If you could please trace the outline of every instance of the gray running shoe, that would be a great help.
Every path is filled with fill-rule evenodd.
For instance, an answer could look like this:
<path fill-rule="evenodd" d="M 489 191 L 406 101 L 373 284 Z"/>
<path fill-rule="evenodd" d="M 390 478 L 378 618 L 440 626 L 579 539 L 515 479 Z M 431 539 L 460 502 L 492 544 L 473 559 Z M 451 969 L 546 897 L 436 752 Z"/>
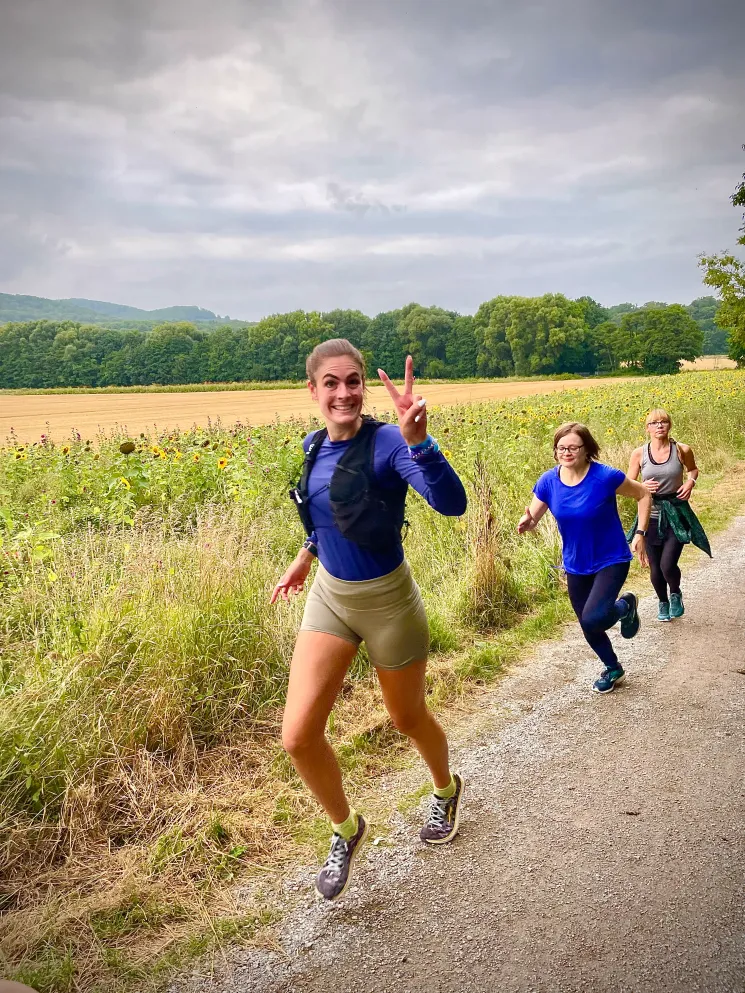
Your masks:
<path fill-rule="evenodd" d="M 356 855 L 367 839 L 368 833 L 368 826 L 362 815 L 358 815 L 358 828 L 356 833 L 348 842 L 337 834 L 333 833 L 330 851 L 326 861 L 316 877 L 316 891 L 327 900 L 332 901 L 341 897 L 347 888 L 351 879 L 352 864 Z"/>
<path fill-rule="evenodd" d="M 445 844 L 453 840 L 459 829 L 459 815 L 464 786 L 462 778 L 457 774 L 453 774 L 456 788 L 453 796 L 448 799 L 443 799 L 434 794 L 433 798 L 428 819 L 420 831 L 420 839 L 424 842 L 430 844 Z"/>

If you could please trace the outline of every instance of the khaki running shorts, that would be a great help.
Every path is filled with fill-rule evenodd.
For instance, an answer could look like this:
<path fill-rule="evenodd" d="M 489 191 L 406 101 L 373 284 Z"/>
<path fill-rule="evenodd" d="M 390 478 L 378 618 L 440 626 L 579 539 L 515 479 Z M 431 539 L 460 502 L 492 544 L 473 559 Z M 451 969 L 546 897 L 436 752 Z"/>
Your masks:
<path fill-rule="evenodd" d="M 392 572 L 376 579 L 361 581 L 343 581 L 332 576 L 319 564 L 317 574 L 309 592 L 300 629 L 334 635 L 357 646 L 364 641 L 372 664 L 381 669 L 400 669 L 415 661 L 427 659 L 429 647 L 429 633 L 424 606 L 419 588 L 411 575 L 408 563 L 404 562 Z"/>

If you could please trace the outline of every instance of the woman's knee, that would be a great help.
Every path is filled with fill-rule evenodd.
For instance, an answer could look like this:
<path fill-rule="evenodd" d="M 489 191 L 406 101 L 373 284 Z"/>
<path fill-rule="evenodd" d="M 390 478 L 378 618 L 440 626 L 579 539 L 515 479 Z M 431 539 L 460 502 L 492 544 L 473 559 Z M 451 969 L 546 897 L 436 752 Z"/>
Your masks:
<path fill-rule="evenodd" d="M 608 630 L 617 621 L 614 605 L 610 608 L 606 607 L 587 610 L 583 612 L 581 623 L 584 630 L 592 634 L 603 632 Z"/>
<path fill-rule="evenodd" d="M 284 719 L 282 729 L 282 747 L 290 756 L 297 755 L 312 749 L 322 741 L 324 736 L 323 729 L 319 730 L 314 724 L 300 720 L 292 720 Z"/>
<path fill-rule="evenodd" d="M 427 719 L 429 715 L 426 705 L 423 703 L 417 707 L 411 707 L 397 708 L 389 712 L 392 721 L 397 730 L 403 735 L 410 736 L 415 733 Z"/>

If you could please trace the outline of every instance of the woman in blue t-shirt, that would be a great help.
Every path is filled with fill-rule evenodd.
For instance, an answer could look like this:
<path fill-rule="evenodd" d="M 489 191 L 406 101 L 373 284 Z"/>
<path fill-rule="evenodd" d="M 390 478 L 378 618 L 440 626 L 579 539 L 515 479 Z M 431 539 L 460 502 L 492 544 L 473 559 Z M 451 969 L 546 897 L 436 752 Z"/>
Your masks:
<path fill-rule="evenodd" d="M 606 632 L 620 620 L 622 637 L 633 638 L 640 628 L 636 597 L 631 591 L 618 596 L 627 577 L 632 557 L 617 510 L 616 495 L 632 497 L 638 501 L 638 525 L 631 547 L 644 567 L 648 566 L 645 541 L 652 503 L 648 490 L 621 471 L 598 461 L 599 447 L 587 426 L 570 421 L 558 428 L 554 436 L 554 455 L 558 465 L 544 473 L 535 485 L 533 500 L 518 524 L 518 533 L 534 530 L 546 510 L 550 510 L 557 522 L 563 545 L 563 560 L 569 596 L 587 642 L 599 657 L 605 668 L 593 685 L 595 692 L 608 693 L 624 678 L 624 672 Z"/>

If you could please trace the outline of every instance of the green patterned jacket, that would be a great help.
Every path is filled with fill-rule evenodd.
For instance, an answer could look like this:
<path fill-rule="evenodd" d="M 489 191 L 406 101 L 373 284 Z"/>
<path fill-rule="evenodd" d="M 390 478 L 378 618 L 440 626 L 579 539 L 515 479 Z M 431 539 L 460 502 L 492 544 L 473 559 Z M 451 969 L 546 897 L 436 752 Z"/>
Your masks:
<path fill-rule="evenodd" d="M 653 497 L 655 505 L 659 508 L 658 526 L 660 533 L 664 534 L 669 525 L 677 540 L 684 544 L 692 543 L 711 557 L 712 555 L 709 540 L 699 520 L 689 502 L 681 500 L 675 497 Z M 638 514 L 633 524 L 626 536 L 628 541 L 632 541 L 638 522 Z"/>

